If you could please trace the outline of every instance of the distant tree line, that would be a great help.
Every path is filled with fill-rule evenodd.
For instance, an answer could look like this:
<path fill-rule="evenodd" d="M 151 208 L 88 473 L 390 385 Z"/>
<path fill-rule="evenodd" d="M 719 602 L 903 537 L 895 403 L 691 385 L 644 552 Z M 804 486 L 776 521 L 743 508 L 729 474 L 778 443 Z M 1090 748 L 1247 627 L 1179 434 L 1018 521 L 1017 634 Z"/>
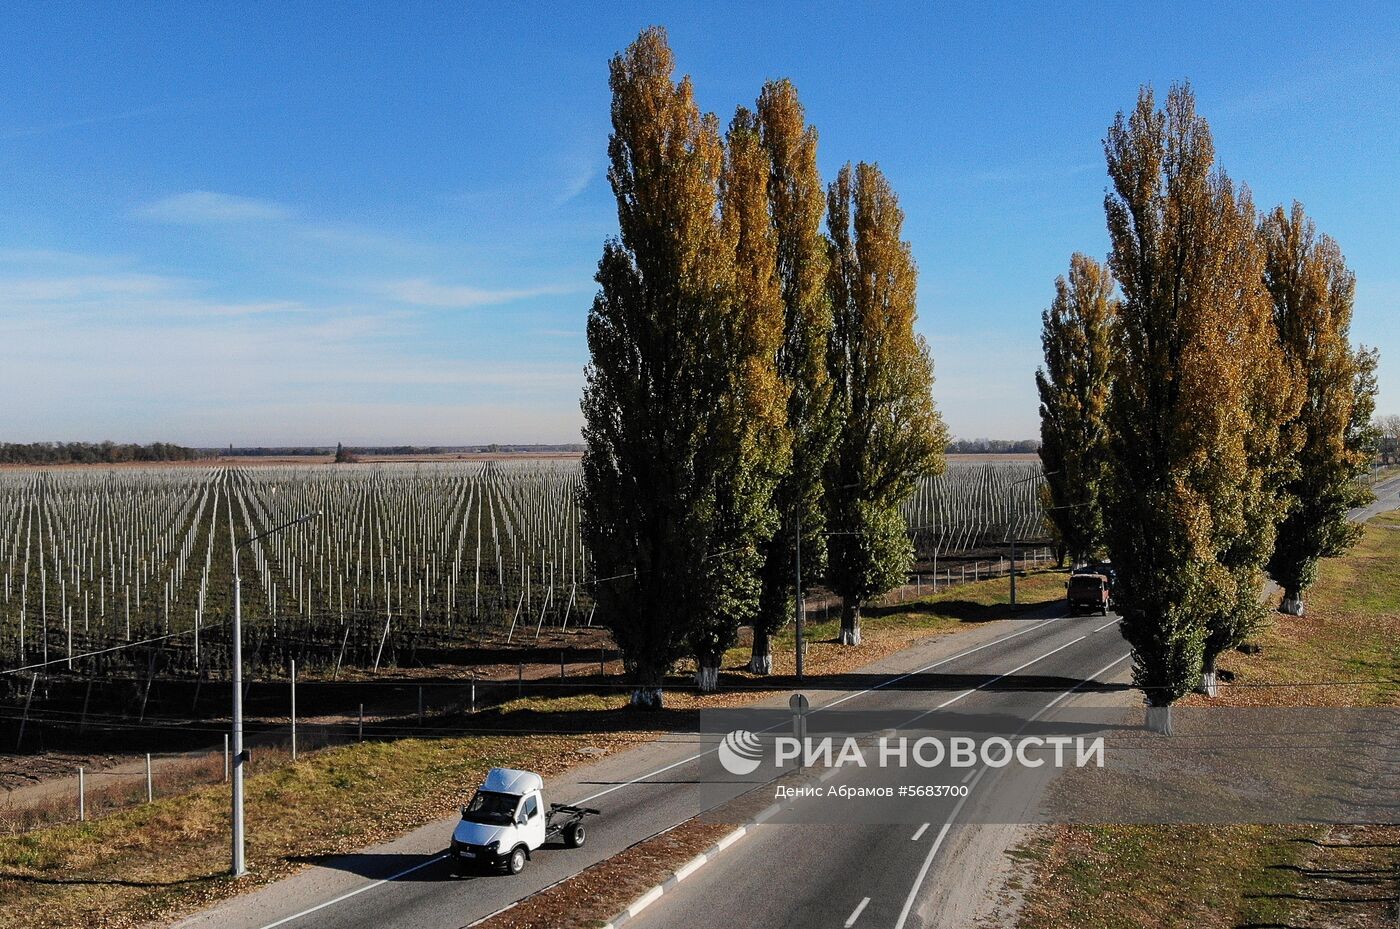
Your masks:
<path fill-rule="evenodd" d="M 185 461 L 206 457 L 202 451 L 169 443 L 153 443 L 145 444 L 104 442 L 81 442 L 0 443 L 0 464 L 90 464 L 138 462 Z"/>
<path fill-rule="evenodd" d="M 1377 450 L 1379 463 L 1385 465 L 1393 465 L 1400 462 L 1400 415 L 1388 414 L 1374 418 L 1372 429 L 1378 435 Z"/>
<path fill-rule="evenodd" d="M 1302 616 L 1304 592 L 1316 577 L 1318 560 L 1345 553 L 1361 532 L 1347 514 L 1371 494 L 1362 480 L 1376 454 L 1377 353 L 1349 340 L 1356 281 L 1335 241 L 1317 232 L 1300 204 L 1257 213 L 1249 193 L 1215 164 L 1212 136 L 1188 85 L 1173 87 L 1160 109 L 1151 88 L 1143 88 L 1132 112 L 1118 115 L 1104 143 L 1111 184 L 1104 201 L 1111 248 L 1106 264 L 1077 253 L 1043 317 L 1044 368 L 1038 372 L 1047 511 L 1062 544 L 1077 561 L 1107 553 L 1118 572 L 1114 594 L 1133 653 L 1135 682 L 1146 695 L 1150 726 L 1170 732 L 1170 705 L 1193 689 L 1214 695 L 1217 656 L 1243 643 L 1265 618 L 1260 596 L 1266 574 L 1282 587 L 1281 612 Z"/>
<path fill-rule="evenodd" d="M 976 439 L 953 439 L 948 444 L 946 450 L 947 454 L 1024 454 L 1037 452 L 1041 444 L 1040 440 L 1032 439 L 1011 440 L 978 438 Z"/>
<path fill-rule="evenodd" d="M 484 445 L 456 446 L 415 446 L 407 445 L 385 446 L 306 446 L 236 447 L 232 445 L 223 448 L 198 450 L 207 454 L 234 457 L 309 457 L 333 455 L 342 450 L 355 455 L 394 456 L 501 453 L 506 454 L 530 454 L 581 453 L 584 449 L 583 443 L 539 444 L 502 444 L 492 443 Z"/>

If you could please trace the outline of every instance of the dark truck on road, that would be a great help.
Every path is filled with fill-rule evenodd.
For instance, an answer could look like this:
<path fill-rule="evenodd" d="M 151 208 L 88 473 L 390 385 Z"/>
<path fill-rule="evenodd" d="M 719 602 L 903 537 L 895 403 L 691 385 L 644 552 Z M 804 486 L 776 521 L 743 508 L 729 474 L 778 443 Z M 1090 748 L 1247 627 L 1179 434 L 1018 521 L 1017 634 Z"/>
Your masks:
<path fill-rule="evenodd" d="M 1099 612 L 1106 616 L 1112 604 L 1110 578 L 1102 573 L 1073 572 L 1066 584 L 1069 615 L 1073 616 L 1081 612 Z"/>

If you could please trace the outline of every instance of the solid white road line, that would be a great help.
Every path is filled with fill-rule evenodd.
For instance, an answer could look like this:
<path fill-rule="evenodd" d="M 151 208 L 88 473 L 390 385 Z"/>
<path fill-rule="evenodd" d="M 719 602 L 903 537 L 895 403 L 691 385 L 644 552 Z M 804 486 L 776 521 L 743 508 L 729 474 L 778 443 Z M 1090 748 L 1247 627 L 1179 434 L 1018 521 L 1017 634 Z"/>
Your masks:
<path fill-rule="evenodd" d="M 969 797 L 973 795 L 977 783 L 988 768 L 984 766 L 978 769 L 967 794 L 958 801 L 940 830 L 929 852 L 925 858 L 902 908 L 894 929 L 903 929 L 927 874 L 952 824 Z M 1095 680 L 1099 676 L 1131 656 L 1126 653 L 1092 674 L 1084 681 L 1059 695 L 1028 720 L 1027 724 L 1033 721 L 1073 693 L 1090 680 Z"/>
<path fill-rule="evenodd" d="M 929 827 L 930 823 L 923 823 L 911 837 L 911 841 L 918 841 Z"/>
<path fill-rule="evenodd" d="M 393 881 L 408 875 L 447 858 L 447 854 L 443 853 L 388 877 L 381 879 L 299 912 L 285 917 L 265 925 L 261 929 L 274 929 L 285 924 Z"/>
<path fill-rule="evenodd" d="M 1114 620 L 1103 625 L 1093 630 L 1094 634 L 1108 628 L 1119 623 L 1122 620 L 1118 619 L 1114 619 Z"/>
<path fill-rule="evenodd" d="M 574 806 L 585 803 L 615 791 L 632 785 L 691 762 L 710 754 L 714 753 L 717 749 L 709 749 L 620 784 L 615 785 L 574 802 Z"/>
<path fill-rule="evenodd" d="M 1073 645 L 1086 639 L 1087 635 L 1079 637 L 1026 662 L 1015 668 L 951 698 L 936 706 L 905 721 L 901 725 L 906 726 L 933 713 L 946 708 L 952 704 L 984 688 L 1020 671 Z"/>
<path fill-rule="evenodd" d="M 844 924 L 847 929 L 853 926 L 863 911 L 869 903 L 871 899 L 870 897 L 865 897 L 859 903 Z"/>
<path fill-rule="evenodd" d="M 947 663 L 1026 634 L 1050 623 L 1062 621 L 1071 617 L 1052 617 L 1027 628 L 1007 635 L 909 672 L 898 675 L 864 690 L 858 691 L 813 709 L 813 713 L 836 706 L 849 700 L 889 686 L 900 681 L 926 672 Z"/>

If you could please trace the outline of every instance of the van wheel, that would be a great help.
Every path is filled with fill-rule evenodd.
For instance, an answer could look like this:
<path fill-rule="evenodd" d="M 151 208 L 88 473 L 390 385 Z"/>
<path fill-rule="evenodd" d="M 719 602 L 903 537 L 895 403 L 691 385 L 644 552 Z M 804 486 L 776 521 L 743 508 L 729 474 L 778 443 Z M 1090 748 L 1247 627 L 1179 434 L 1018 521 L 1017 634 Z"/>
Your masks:
<path fill-rule="evenodd" d="M 511 853 L 507 860 L 507 869 L 510 874 L 518 874 L 522 872 L 526 861 L 526 853 L 523 846 L 517 846 Z"/>
<path fill-rule="evenodd" d="M 565 829 L 563 838 L 567 847 L 572 848 L 578 848 L 584 845 L 586 838 L 586 834 L 585 829 L 582 823 L 573 823 Z"/>

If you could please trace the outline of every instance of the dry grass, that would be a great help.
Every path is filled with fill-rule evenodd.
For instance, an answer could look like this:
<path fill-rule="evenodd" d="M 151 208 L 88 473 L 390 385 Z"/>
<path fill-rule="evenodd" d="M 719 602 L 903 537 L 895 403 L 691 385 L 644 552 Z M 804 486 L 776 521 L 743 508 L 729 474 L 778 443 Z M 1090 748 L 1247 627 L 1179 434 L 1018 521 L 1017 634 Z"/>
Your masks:
<path fill-rule="evenodd" d="M 1047 827 L 1014 853 L 1022 862 L 1017 882 L 1029 886 L 1017 925 L 1021 929 L 1112 929 L 1277 926 L 1394 927 L 1400 884 L 1400 827 L 1234 826 L 1103 826 Z M 1278 616 L 1257 636 L 1258 654 L 1231 653 L 1220 664 L 1235 677 L 1214 701 L 1194 696 L 1186 702 L 1197 705 L 1298 706 L 1400 706 L 1400 542 L 1400 512 L 1372 519 L 1360 543 L 1345 557 L 1324 562 L 1318 583 L 1309 594 L 1307 617 Z"/>

